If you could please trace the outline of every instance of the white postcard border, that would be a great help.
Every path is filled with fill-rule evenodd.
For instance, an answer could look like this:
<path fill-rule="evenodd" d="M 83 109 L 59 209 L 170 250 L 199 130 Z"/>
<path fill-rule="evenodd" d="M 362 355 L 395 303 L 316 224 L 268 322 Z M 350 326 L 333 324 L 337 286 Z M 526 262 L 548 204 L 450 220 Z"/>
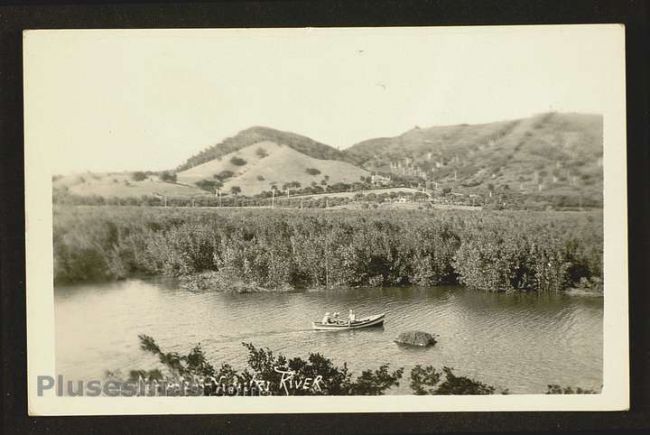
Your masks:
<path fill-rule="evenodd" d="M 603 382 L 603 393 L 594 395 L 518 395 L 468 396 L 376 396 L 332 397 L 146 397 L 130 398 L 37 396 L 35 378 L 39 375 L 55 375 L 53 275 L 51 163 L 53 151 L 35 133 L 47 120 L 38 116 L 38 97 L 30 85 L 46 78 L 48 72 L 39 70 L 33 63 L 35 50 L 41 49 L 50 32 L 75 32 L 51 30 L 28 31 L 24 32 L 24 68 L 26 267 L 28 410 L 31 415 L 187 414 L 236 413 L 413 412 L 465 411 L 560 411 L 623 410 L 629 407 L 627 233 L 625 62 L 625 27 L 619 24 L 579 25 L 584 28 L 597 29 L 608 47 L 615 47 L 615 52 L 603 52 L 603 56 L 612 56 L 611 69 L 605 76 L 612 80 L 602 92 L 609 103 L 604 119 L 604 262 L 605 268 Z M 176 29 L 172 30 L 119 30 L 123 32 L 216 32 L 233 30 Z M 520 29 L 538 28 L 540 32 L 566 27 L 562 25 L 544 26 L 507 26 L 508 30 L 516 33 Z M 462 27 L 463 32 L 481 32 L 498 31 L 499 27 Z M 258 32 L 289 31 L 289 29 L 250 29 Z M 435 31 L 458 28 L 435 27 Z M 302 29 L 290 29 L 298 33 Z"/>

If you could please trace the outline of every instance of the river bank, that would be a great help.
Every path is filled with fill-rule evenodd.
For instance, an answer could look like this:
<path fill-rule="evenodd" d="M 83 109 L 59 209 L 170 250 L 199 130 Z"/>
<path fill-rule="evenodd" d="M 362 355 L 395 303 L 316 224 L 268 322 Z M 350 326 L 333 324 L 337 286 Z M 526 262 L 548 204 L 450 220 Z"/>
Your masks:
<path fill-rule="evenodd" d="M 54 207 L 54 283 L 61 284 L 100 279 L 121 279 L 140 274 L 185 277 L 189 286 L 198 288 L 237 281 L 244 288 L 283 291 L 308 288 L 461 285 L 481 290 L 501 292 L 520 290 L 555 292 L 570 288 L 602 289 L 602 215 L 598 213 L 525 212 L 413 211 L 396 210 L 376 211 L 337 211 L 325 214 L 307 210 L 254 210 L 164 209 L 141 207 Z"/>

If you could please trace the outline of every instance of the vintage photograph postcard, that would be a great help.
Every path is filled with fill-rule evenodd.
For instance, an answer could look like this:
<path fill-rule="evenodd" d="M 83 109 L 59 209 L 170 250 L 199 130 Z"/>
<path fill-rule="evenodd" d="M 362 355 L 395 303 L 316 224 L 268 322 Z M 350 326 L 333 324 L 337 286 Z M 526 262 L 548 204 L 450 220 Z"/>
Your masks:
<path fill-rule="evenodd" d="M 29 415 L 610 410 L 629 408 L 625 78 L 625 28 L 620 24 L 539 26 L 93 30 L 36 30 L 24 32 L 24 85 L 28 383 Z"/>

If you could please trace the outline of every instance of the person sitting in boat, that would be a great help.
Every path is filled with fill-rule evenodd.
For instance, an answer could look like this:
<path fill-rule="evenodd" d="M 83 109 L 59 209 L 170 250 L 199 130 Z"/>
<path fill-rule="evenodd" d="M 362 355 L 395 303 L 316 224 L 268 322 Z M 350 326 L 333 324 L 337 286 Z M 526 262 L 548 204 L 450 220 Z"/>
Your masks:
<path fill-rule="evenodd" d="M 327 311 L 322 319 L 322 323 L 325 324 L 329 324 L 331 320 L 330 317 L 330 313 L 328 312 Z"/>
<path fill-rule="evenodd" d="M 339 323 L 340 321 L 339 314 L 338 312 L 334 312 L 333 317 L 333 322 L 335 323 Z"/>
<path fill-rule="evenodd" d="M 349 311 L 349 319 L 348 317 L 349 323 L 354 323 L 356 320 L 356 315 L 351 308 Z"/>

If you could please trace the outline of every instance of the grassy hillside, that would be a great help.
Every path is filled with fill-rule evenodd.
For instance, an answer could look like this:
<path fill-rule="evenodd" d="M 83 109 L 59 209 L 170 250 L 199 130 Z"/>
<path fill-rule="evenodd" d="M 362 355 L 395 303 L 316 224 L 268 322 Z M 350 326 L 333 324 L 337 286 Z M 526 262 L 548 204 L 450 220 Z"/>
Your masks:
<path fill-rule="evenodd" d="M 192 197 L 212 194 L 216 187 L 222 193 L 250 196 L 261 194 L 269 196 L 272 189 L 293 194 L 358 191 L 370 188 L 370 176 L 372 172 L 392 176 L 386 187 L 426 187 L 435 198 L 451 198 L 461 202 L 471 196 L 474 202 L 514 208 L 525 205 L 535 209 L 543 209 L 549 205 L 556 207 L 602 206 L 602 191 L 603 119 L 600 115 L 547 113 L 523 119 L 476 125 L 467 124 L 413 129 L 395 137 L 370 139 L 341 151 L 299 135 L 262 127 L 251 127 L 187 160 L 170 179 L 154 173 L 138 177 L 133 173 L 89 174 L 55 178 L 54 193 L 88 197 L 139 198 L 146 196 Z"/>
<path fill-rule="evenodd" d="M 369 172 L 343 161 L 318 159 L 297 151 L 293 148 L 288 146 L 269 141 L 261 141 L 188 169 L 177 173 L 179 182 L 187 184 L 199 183 L 203 180 L 209 180 L 220 179 L 223 185 L 220 189 L 224 192 L 231 192 L 233 187 L 238 187 L 241 194 L 250 196 L 259 194 L 264 191 L 271 191 L 274 185 L 278 190 L 284 190 L 283 186 L 288 183 L 294 183 L 296 187 L 304 187 L 315 183 L 320 186 L 324 183 L 351 183 L 359 181 L 360 177 L 370 176 Z"/>
<path fill-rule="evenodd" d="M 62 192 L 85 197 L 90 196 L 112 197 L 121 198 L 151 196 L 157 194 L 167 196 L 184 196 L 204 195 L 206 192 L 193 185 L 185 185 L 181 183 L 163 182 L 158 174 L 148 174 L 143 180 L 137 181 L 133 173 L 84 173 L 86 174 L 55 177 L 52 188 L 56 192 Z"/>
<path fill-rule="evenodd" d="M 270 155 L 276 152 L 281 146 L 273 142 L 267 141 L 262 141 L 239 149 L 230 153 L 225 154 L 209 161 L 182 171 L 177 172 L 178 180 L 184 183 L 192 184 L 204 179 L 213 179 L 217 175 L 224 178 L 235 178 L 245 173 Z M 231 172 L 232 176 L 226 176 L 223 172 Z"/>
<path fill-rule="evenodd" d="M 477 125 L 460 125 L 412 129 L 397 137 L 372 139 L 357 144 L 345 151 L 353 160 L 368 170 L 417 177 L 442 185 L 481 190 L 514 190 L 526 193 L 544 194 L 599 195 L 602 191 L 602 169 L 603 121 L 600 115 L 548 113 L 524 119 Z"/>
<path fill-rule="evenodd" d="M 239 177 L 229 179 L 223 186 L 228 192 L 234 186 L 240 186 L 243 195 L 254 195 L 266 191 L 271 191 L 273 185 L 280 189 L 287 183 L 298 183 L 301 188 L 315 183 L 320 186 L 324 181 L 328 183 L 351 183 L 359 181 L 360 177 L 367 177 L 370 173 L 347 162 L 331 160 L 320 160 L 301 153 L 289 147 L 285 146 L 276 148 L 269 156 L 255 164 L 251 164 L 250 168 L 244 169 Z"/>
<path fill-rule="evenodd" d="M 241 149 L 260 142 L 268 141 L 288 146 L 299 152 L 316 159 L 333 160 L 341 160 L 345 161 L 347 158 L 346 154 L 330 146 L 320 143 L 309 138 L 295 133 L 281 131 L 270 128 L 257 126 L 246 129 L 240 132 L 234 136 L 226 139 L 220 143 L 209 147 L 197 154 L 191 157 L 176 169 L 181 172 L 204 163 L 214 160 Z"/>

